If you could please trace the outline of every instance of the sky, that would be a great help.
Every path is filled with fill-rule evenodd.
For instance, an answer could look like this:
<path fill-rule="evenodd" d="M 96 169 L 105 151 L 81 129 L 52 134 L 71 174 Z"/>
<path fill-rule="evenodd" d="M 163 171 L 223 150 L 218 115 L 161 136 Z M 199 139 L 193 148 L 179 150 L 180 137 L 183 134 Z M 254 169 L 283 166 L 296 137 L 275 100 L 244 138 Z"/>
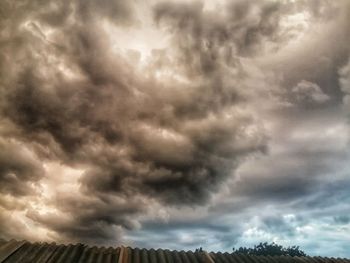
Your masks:
<path fill-rule="evenodd" d="M 200 247 L 209 251 L 231 251 L 233 247 L 251 246 L 260 242 L 274 242 L 286 246 L 298 245 L 309 255 L 350 257 L 350 146 L 350 2 L 346 0 L 329 1 L 325 0 L 233 0 L 207 1 L 119 0 L 0 0 L 0 238 L 65 243 L 83 242 L 87 244 L 154 248 L 193 249 Z"/>

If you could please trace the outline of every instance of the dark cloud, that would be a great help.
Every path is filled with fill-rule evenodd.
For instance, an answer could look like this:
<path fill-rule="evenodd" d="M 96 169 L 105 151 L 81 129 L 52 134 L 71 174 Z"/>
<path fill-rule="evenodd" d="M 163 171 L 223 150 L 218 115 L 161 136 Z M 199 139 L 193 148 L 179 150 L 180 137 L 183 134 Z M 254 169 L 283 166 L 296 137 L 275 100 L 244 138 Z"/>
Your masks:
<path fill-rule="evenodd" d="M 234 59 L 237 55 L 246 56 L 252 56 L 263 51 L 262 44 L 267 41 L 278 42 L 285 39 L 281 32 L 280 23 L 281 18 L 284 14 L 295 11 L 292 8 L 288 9 L 289 4 L 283 7 L 281 2 L 253 1 L 233 1 L 226 6 L 226 10 L 218 16 L 216 12 L 204 11 L 204 5 L 199 2 L 174 4 L 166 2 L 158 4 L 155 8 L 155 17 L 156 21 L 166 21 L 171 31 L 175 34 L 177 46 L 183 51 L 185 57 L 183 59 L 191 63 L 199 63 L 204 73 L 208 73 L 218 69 L 217 65 L 223 62 L 235 63 Z M 219 56 L 224 56 L 222 61 Z M 197 61 L 197 54 L 199 54 L 199 58 Z"/>
<path fill-rule="evenodd" d="M 10 1 L 3 1 L 1 6 L 2 8 L 2 12 L 1 23 L 7 26 L 12 25 L 12 28 L 7 27 L 3 27 L 4 31 L 14 29 L 14 27 L 18 26 L 18 22 L 28 22 L 27 19 L 36 20 L 44 23 L 49 26 L 61 28 L 60 27 L 71 22 L 67 20 L 74 20 L 75 23 L 84 23 L 96 19 L 105 19 L 119 25 L 131 25 L 137 21 L 134 15 L 134 5 L 132 2 L 116 0 L 109 0 L 97 1 L 93 0 L 85 1 L 71 1 L 65 0 L 58 3 L 54 1 L 44 1 L 36 0 L 31 2 L 21 1 L 14 3 Z"/>
<path fill-rule="evenodd" d="M 347 216 L 343 215 L 341 216 L 336 216 L 334 217 L 334 221 L 339 224 L 348 224 L 350 222 L 350 218 Z"/>
<path fill-rule="evenodd" d="M 339 69 L 339 81 L 341 89 L 342 92 L 344 93 L 343 102 L 344 105 L 348 112 L 349 110 L 349 104 L 350 102 L 349 98 L 350 88 L 350 58 L 348 62 L 346 65 Z"/>
<path fill-rule="evenodd" d="M 246 156 L 252 153 L 265 150 L 265 135 L 256 128 L 256 122 L 250 114 L 236 109 L 240 99 L 236 87 L 229 86 L 231 81 L 215 56 L 220 47 L 226 49 L 226 42 L 218 42 L 216 46 L 198 53 L 196 45 L 192 47 L 191 56 L 186 58 L 186 66 L 180 63 L 190 50 L 178 49 L 174 55 L 174 60 L 184 72 L 192 71 L 198 78 L 190 84 L 170 83 L 161 84 L 156 81 L 140 76 L 122 55 L 114 54 L 108 41 L 108 35 L 102 26 L 96 23 L 100 17 L 116 21 L 129 19 L 131 7 L 124 2 L 112 1 L 79 1 L 71 3 L 48 4 L 37 10 L 35 4 L 27 6 L 26 16 L 12 22 L 11 34 L 3 45 L 2 56 L 6 58 L 11 54 L 3 71 L 4 79 L 1 89 L 3 96 L 1 107 L 4 117 L 17 128 L 13 139 L 29 145 L 43 161 L 55 161 L 71 167 L 82 167 L 85 171 L 80 179 L 80 194 L 65 199 L 65 194 L 60 195 L 59 203 L 48 202 L 62 213 L 52 217 L 39 214 L 32 210 L 26 214 L 28 218 L 57 233 L 63 238 L 74 238 L 87 241 L 109 239 L 116 235 L 111 229 L 115 227 L 134 228 L 132 216 L 145 211 L 149 200 L 177 206 L 203 204 Z M 11 174 L 6 170 L 5 180 L 8 184 L 9 191 L 17 191 Z M 210 42 L 215 22 L 209 22 L 209 32 L 202 36 Z M 56 27 L 48 38 L 46 29 Z M 28 173 L 27 165 L 16 169 Z M 94 196 L 95 199 L 80 200 L 85 196 Z M 183 44 L 187 45 L 193 40 L 186 38 Z M 111 201 L 114 197 L 128 203 Z M 136 203 L 137 197 L 145 201 Z M 173 6 L 175 11 L 182 8 Z"/>
<path fill-rule="evenodd" d="M 21 145 L 17 143 L 9 141 L 0 140 L 0 179 L 1 185 L 0 194 L 8 194 L 16 196 L 31 195 L 35 194 L 34 188 L 32 185 L 39 181 L 44 175 L 44 171 L 40 163 L 32 152 Z"/>
<path fill-rule="evenodd" d="M 79 18 L 83 22 L 87 20 L 96 19 L 108 19 L 113 22 L 119 24 L 125 25 L 129 25 L 134 22 L 136 22 L 136 18 L 134 16 L 134 10 L 133 3 L 129 1 L 117 0 L 102 0 L 104 1 L 89 0 L 87 1 L 79 0 L 76 1 L 77 5 L 77 13 L 79 14 Z"/>

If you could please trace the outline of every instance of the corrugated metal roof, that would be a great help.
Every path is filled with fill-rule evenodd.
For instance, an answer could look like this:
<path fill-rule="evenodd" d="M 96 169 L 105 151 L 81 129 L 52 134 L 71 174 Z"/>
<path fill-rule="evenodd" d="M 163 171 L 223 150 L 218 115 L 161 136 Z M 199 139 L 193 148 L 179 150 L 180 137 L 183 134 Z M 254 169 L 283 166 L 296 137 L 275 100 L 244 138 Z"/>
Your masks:
<path fill-rule="evenodd" d="M 64 262 L 73 263 L 140 263 L 265 263 L 269 262 L 276 263 L 344 263 L 350 263 L 349 259 L 317 257 L 264 256 L 249 256 L 241 254 L 214 252 L 208 253 L 205 251 L 199 251 L 195 252 L 189 251 L 171 251 L 167 249 L 145 249 L 125 247 L 110 248 L 91 246 L 80 244 L 59 245 L 55 243 L 31 243 L 24 241 L 14 241 L 16 240 L 6 241 L 0 240 L 0 263 L 27 262 L 43 263 L 50 262 L 60 263 Z"/>

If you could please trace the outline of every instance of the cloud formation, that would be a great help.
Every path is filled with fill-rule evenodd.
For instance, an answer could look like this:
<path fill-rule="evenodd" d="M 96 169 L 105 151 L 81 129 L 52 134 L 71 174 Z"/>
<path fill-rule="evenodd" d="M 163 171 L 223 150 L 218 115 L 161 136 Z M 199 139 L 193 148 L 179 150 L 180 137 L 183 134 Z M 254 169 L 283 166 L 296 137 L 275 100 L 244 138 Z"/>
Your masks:
<path fill-rule="evenodd" d="M 225 221 L 233 213 L 246 219 L 254 213 L 254 207 L 270 204 L 277 207 L 284 201 L 290 211 L 310 209 L 308 204 L 319 201 L 330 188 L 329 175 L 335 175 L 335 166 L 346 167 L 348 133 L 346 119 L 349 91 L 349 33 L 349 4 L 345 1 L 334 2 L 320 1 L 233 1 L 211 4 L 207 1 L 173 2 L 149 1 L 146 9 L 140 1 L 98 0 L 55 1 L 1 2 L 0 35 L 0 217 L 7 217 L 13 212 L 18 216 L 0 228 L 0 236 L 7 238 L 16 237 L 35 238 L 28 225 L 35 226 L 42 239 L 109 244 L 116 241 L 128 240 L 129 235 L 143 245 L 145 236 L 158 231 L 160 222 L 169 222 L 163 233 L 192 230 L 205 240 L 204 231 L 212 231 L 215 240 L 208 243 L 213 246 L 221 239 L 223 248 L 261 231 L 297 236 L 296 227 L 309 221 L 300 216 L 290 227 L 287 215 L 269 216 L 265 214 L 257 218 L 250 230 L 239 224 L 235 227 Z M 129 33 L 142 31 L 158 33 L 166 43 L 163 47 L 146 46 L 151 42 L 142 34 L 134 37 L 143 41 L 129 44 L 123 41 Z M 177 243 L 192 246 L 199 243 L 179 234 Z M 224 231 L 213 223 L 215 216 L 223 217 L 221 223 Z M 191 208 L 184 220 L 178 218 L 180 211 Z M 232 238 L 223 233 L 230 229 L 238 237 Z M 347 222 L 340 214 L 333 222 Z M 335 184 L 344 179 L 344 173 L 339 173 Z M 203 220 L 191 215 L 199 210 Z"/>
<path fill-rule="evenodd" d="M 293 87 L 292 91 L 295 95 L 295 100 L 300 103 L 303 103 L 309 105 L 313 103 L 318 104 L 324 103 L 328 101 L 330 98 L 328 95 L 323 92 L 317 84 L 303 80 L 296 85 L 298 86 Z"/>
<path fill-rule="evenodd" d="M 27 216 L 32 220 L 58 233 L 79 239 L 103 237 L 107 239 L 110 234 L 108 228 L 118 226 L 133 228 L 131 217 L 145 210 L 149 202 L 159 202 L 165 205 L 190 205 L 204 203 L 224 179 L 228 177 L 246 156 L 265 149 L 265 137 L 252 116 L 237 106 L 244 99 L 227 74 L 237 67 L 228 65 L 220 65 L 210 58 L 211 50 L 204 50 L 188 59 L 194 63 L 181 64 L 187 51 L 178 49 L 169 59 L 180 68 L 176 73 L 189 80 L 185 83 L 178 81 L 157 81 L 154 76 L 155 68 L 150 68 L 152 75 L 148 78 L 136 71 L 122 55 L 113 53 L 107 39 L 107 33 L 95 20 L 100 16 L 109 21 L 123 25 L 132 15 L 121 14 L 112 10 L 132 10 L 127 4 L 108 1 L 101 3 L 76 1 L 59 5 L 49 3 L 38 11 L 35 6 L 7 7 L 19 13 L 24 7 L 27 11 L 15 21 L 3 19 L 8 37 L 4 44 L 2 55 L 8 63 L 3 69 L 2 101 L 1 106 L 4 118 L 13 125 L 15 135 L 7 134 L 7 138 L 26 145 L 34 156 L 44 162 L 52 161 L 84 170 L 79 180 L 79 195 L 59 196 L 59 202 L 47 200 L 64 218 L 41 215 L 29 209 Z M 29 194 L 29 190 L 15 188 L 15 178 L 19 176 L 23 186 L 32 179 L 26 175 L 31 165 L 9 164 L 9 168 L 2 172 L 4 181 L 22 195 Z M 197 75 L 193 81 L 189 81 L 190 74 Z M 19 157 L 18 162 L 30 162 Z M 203 63 L 196 64 L 205 57 Z"/>

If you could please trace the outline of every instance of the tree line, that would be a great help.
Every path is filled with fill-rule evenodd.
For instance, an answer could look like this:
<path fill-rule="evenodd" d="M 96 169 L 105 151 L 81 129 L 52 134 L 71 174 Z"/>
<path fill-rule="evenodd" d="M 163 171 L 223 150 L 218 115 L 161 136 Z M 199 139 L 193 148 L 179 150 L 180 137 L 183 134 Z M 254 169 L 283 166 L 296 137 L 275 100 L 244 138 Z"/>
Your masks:
<path fill-rule="evenodd" d="M 254 247 L 239 247 L 238 249 L 234 248 L 233 249 L 233 253 L 248 255 L 263 256 L 307 256 L 307 254 L 302 250 L 301 250 L 299 246 L 294 246 L 284 247 L 281 245 L 276 244 L 275 242 L 270 243 L 264 242 L 262 242 L 257 245 L 254 245 Z M 196 252 L 200 252 L 203 251 L 202 247 L 196 249 Z"/>

